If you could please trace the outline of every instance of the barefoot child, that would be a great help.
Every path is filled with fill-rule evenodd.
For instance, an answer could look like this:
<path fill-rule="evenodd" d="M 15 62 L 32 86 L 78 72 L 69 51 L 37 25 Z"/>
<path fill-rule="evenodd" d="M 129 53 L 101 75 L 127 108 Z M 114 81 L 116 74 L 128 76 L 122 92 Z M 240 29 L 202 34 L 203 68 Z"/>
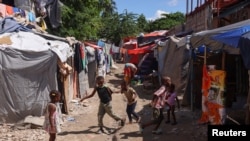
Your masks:
<path fill-rule="evenodd" d="M 113 93 L 109 87 L 105 86 L 104 85 L 104 77 L 102 76 L 98 76 L 96 79 L 97 86 L 94 89 L 91 94 L 84 97 L 79 101 L 81 102 L 86 99 L 93 97 L 96 93 L 96 91 L 100 100 L 98 114 L 98 126 L 100 127 L 100 131 L 103 132 L 104 132 L 103 127 L 103 118 L 105 114 L 106 113 L 115 120 L 117 121 L 121 121 L 121 126 L 124 126 L 125 122 L 125 119 L 123 119 L 115 114 L 114 113 L 112 109 L 112 105 L 111 103 L 112 99 L 111 94 Z"/>
<path fill-rule="evenodd" d="M 140 118 L 136 112 L 135 113 L 135 109 L 137 104 L 137 100 L 136 100 L 138 96 L 135 90 L 127 84 L 125 80 L 123 80 L 121 84 L 121 93 L 123 93 L 127 99 L 127 106 L 126 110 L 128 117 L 130 125 L 132 122 L 132 114 L 135 117 L 136 121 L 136 122 L 140 122 Z"/>
<path fill-rule="evenodd" d="M 49 141 L 55 141 L 56 139 L 56 134 L 60 132 L 61 132 L 61 130 L 59 120 L 59 110 L 60 110 L 56 105 L 56 103 L 60 101 L 61 94 L 60 92 L 56 90 L 52 90 L 49 95 L 51 100 L 48 104 L 46 108 L 45 118 L 44 125 L 44 129 L 48 132 L 50 137 L 49 136 Z"/>

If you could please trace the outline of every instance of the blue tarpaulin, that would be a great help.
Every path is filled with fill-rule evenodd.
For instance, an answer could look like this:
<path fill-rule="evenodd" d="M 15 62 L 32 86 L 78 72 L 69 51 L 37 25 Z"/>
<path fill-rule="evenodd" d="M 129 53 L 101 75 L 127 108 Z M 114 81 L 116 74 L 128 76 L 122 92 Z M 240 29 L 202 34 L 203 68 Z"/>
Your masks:
<path fill-rule="evenodd" d="M 238 43 L 238 47 L 240 48 L 240 53 L 243 59 L 244 64 L 247 69 L 250 69 L 250 54 L 249 56 L 250 52 L 250 32 L 247 32 L 247 33 L 241 36 Z"/>
<path fill-rule="evenodd" d="M 248 25 L 247 25 L 240 27 L 236 29 L 230 30 L 223 33 L 218 34 L 211 37 L 212 39 L 223 43 L 227 45 L 229 45 L 236 48 L 238 47 L 238 43 L 241 36 L 247 32 L 249 32 L 250 30 L 250 24 Z"/>
<path fill-rule="evenodd" d="M 234 49 L 236 52 L 235 52 L 236 54 L 239 49 L 239 54 L 241 54 L 244 64 L 247 69 L 250 69 L 250 21 L 249 19 L 244 21 L 218 28 L 211 30 L 202 31 L 194 34 L 190 39 L 191 43 L 194 48 L 198 48 L 197 50 L 202 53 L 202 45 L 206 45 L 214 51 L 214 50 L 218 50 L 222 49 L 228 52 L 232 50 L 232 54 L 234 54 Z"/>
<path fill-rule="evenodd" d="M 247 25 L 240 27 L 236 29 L 230 30 L 226 32 L 215 35 L 211 37 L 212 39 L 223 43 L 227 45 L 229 45 L 236 48 L 240 48 L 240 53 L 242 57 L 244 64 L 247 69 L 250 69 L 250 55 L 249 57 L 250 51 L 250 24 L 248 25 Z"/>

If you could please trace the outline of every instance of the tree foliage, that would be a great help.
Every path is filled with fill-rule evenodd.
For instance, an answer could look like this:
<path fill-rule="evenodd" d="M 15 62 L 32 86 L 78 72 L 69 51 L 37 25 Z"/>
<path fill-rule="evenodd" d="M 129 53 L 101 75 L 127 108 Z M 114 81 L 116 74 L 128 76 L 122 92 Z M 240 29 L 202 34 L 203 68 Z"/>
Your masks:
<path fill-rule="evenodd" d="M 58 35 L 65 36 L 73 36 L 77 38 L 78 40 L 93 39 L 97 39 L 97 33 L 101 27 L 101 21 L 100 12 L 101 10 L 99 0 L 83 0 L 85 1 L 79 0 L 61 0 L 64 5 L 63 4 L 62 11 L 62 21 L 63 21 L 61 26 L 57 33 Z"/>
<path fill-rule="evenodd" d="M 184 22 L 184 14 L 179 12 L 167 14 L 162 14 L 163 18 L 157 19 L 153 21 L 148 21 L 143 14 L 138 15 L 138 14 L 130 12 L 125 9 L 121 14 L 117 12 L 116 4 L 114 0 L 60 0 L 63 4 L 62 9 L 62 25 L 57 29 L 51 29 L 48 31 L 60 36 L 73 36 L 80 40 L 96 40 L 102 38 L 112 42 L 118 44 L 121 39 L 125 37 L 132 36 L 136 36 L 142 32 L 151 32 L 157 30 L 169 29 L 176 25 L 180 24 Z"/>
<path fill-rule="evenodd" d="M 180 12 L 175 12 L 177 13 L 162 14 L 163 17 L 155 20 L 154 21 L 150 21 L 148 26 L 149 28 L 146 30 L 149 32 L 156 30 L 169 30 L 174 27 L 174 26 L 179 25 L 185 22 L 185 18 L 184 14 Z"/>
<path fill-rule="evenodd" d="M 137 26 L 139 31 L 141 32 L 145 32 L 147 30 L 148 26 L 148 21 L 147 21 L 145 16 L 143 14 L 139 15 L 139 16 L 137 20 Z"/>

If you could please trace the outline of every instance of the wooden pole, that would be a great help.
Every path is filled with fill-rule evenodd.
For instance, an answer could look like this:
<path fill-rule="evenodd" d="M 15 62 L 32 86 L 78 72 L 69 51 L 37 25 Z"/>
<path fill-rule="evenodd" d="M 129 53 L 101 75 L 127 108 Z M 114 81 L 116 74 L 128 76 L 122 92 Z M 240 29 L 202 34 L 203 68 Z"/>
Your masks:
<path fill-rule="evenodd" d="M 224 51 L 222 54 L 222 70 L 225 70 L 225 59 L 226 55 Z"/>
<path fill-rule="evenodd" d="M 208 64 L 207 63 L 207 59 L 206 61 L 207 58 L 207 55 L 206 46 L 204 44 L 204 65 Z"/>
<path fill-rule="evenodd" d="M 250 91 L 249 89 L 248 94 L 246 104 L 245 108 L 246 106 L 246 112 L 245 123 L 246 125 L 250 125 L 250 105 L 249 107 L 250 103 Z M 250 79 L 250 70 L 248 70 L 248 71 L 249 81 Z M 249 82 L 249 86 L 250 88 L 250 84 Z"/>

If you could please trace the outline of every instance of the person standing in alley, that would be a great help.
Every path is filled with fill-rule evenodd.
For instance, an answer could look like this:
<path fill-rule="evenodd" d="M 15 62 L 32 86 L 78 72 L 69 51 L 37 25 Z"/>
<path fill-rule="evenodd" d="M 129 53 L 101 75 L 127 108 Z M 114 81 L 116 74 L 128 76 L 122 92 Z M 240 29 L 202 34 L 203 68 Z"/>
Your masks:
<path fill-rule="evenodd" d="M 131 81 L 134 77 L 137 71 L 137 66 L 135 64 L 131 63 L 126 63 L 124 67 L 124 79 L 128 85 L 129 84 L 130 84 Z"/>

